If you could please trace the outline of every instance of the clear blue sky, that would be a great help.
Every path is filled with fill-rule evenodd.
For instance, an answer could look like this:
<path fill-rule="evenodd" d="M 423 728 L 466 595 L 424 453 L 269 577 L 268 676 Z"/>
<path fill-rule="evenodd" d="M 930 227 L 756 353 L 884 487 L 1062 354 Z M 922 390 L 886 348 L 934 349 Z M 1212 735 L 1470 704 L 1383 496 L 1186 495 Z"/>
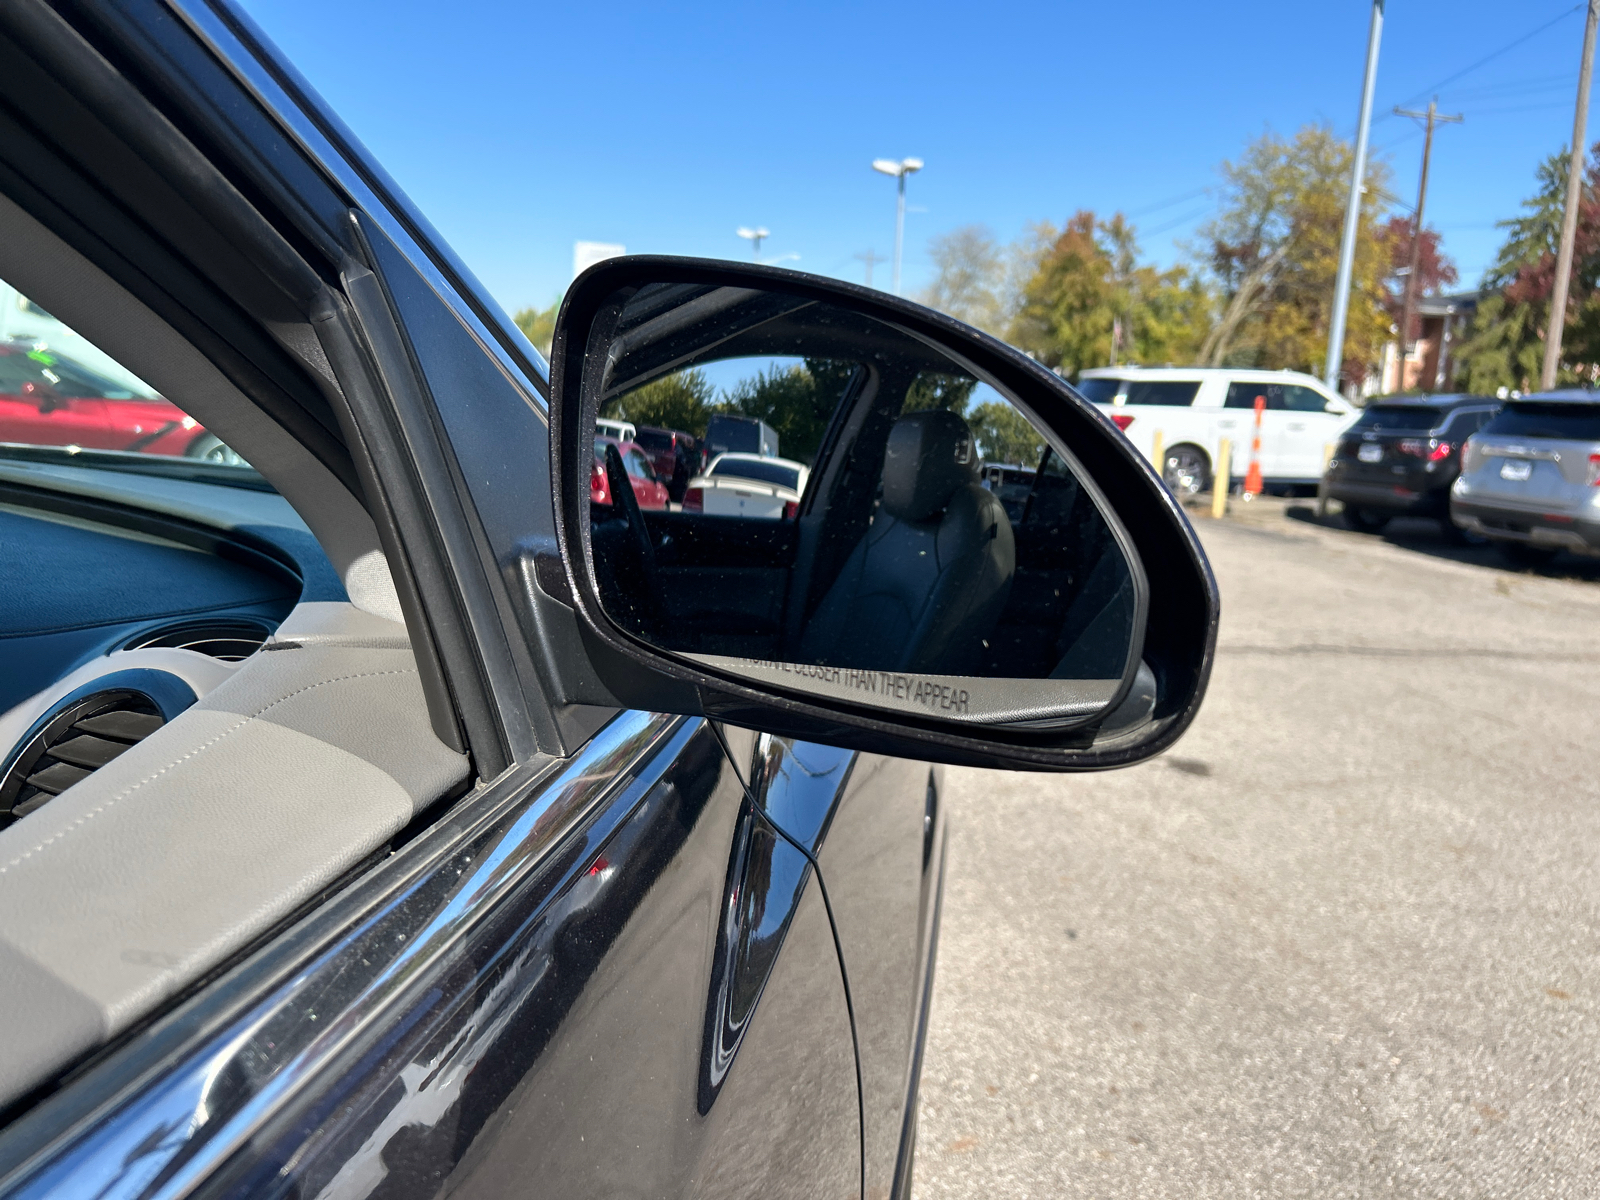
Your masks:
<path fill-rule="evenodd" d="M 1365 0 L 1069 3 L 852 0 L 848 3 L 581 4 L 459 0 L 445 6 L 405 0 L 244 0 L 246 7 L 359 135 L 507 308 L 551 302 L 569 282 L 574 240 L 621 242 L 631 251 L 746 258 L 736 226 L 761 223 L 773 231 L 762 255 L 799 254 L 798 268 L 860 281 L 859 251 L 891 251 L 894 182 L 869 170 L 873 157 L 921 156 L 928 165 L 911 183 L 905 290 L 927 281 L 929 236 L 980 222 L 1008 240 L 1036 219 L 1060 222 L 1080 207 L 1132 215 L 1147 256 L 1165 265 L 1183 258 L 1182 243 L 1207 216 L 1218 164 L 1267 127 L 1289 134 L 1305 122 L 1326 121 L 1348 136 L 1354 129 L 1370 7 Z M 1530 192 L 1535 164 L 1570 138 L 1583 17 L 1570 0 L 1389 0 L 1375 110 L 1426 102 L 1430 88 L 1553 19 L 1555 25 L 1438 90 L 1442 108 L 1468 118 L 1437 133 L 1427 212 L 1468 285 L 1476 282 L 1502 237 L 1492 226 Z M 1372 142 L 1392 163 L 1395 192 L 1414 198 L 1422 140 L 1411 122 L 1390 116 L 1375 123 Z"/>

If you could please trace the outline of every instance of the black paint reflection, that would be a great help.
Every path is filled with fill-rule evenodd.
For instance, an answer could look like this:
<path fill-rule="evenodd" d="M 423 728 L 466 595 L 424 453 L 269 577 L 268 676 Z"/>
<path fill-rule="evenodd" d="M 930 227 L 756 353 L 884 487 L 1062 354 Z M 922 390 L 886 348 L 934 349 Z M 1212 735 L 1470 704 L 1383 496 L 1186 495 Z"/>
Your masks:
<path fill-rule="evenodd" d="M 820 1180 L 831 1195 L 859 1189 L 859 1118 L 853 1054 L 837 956 L 803 856 L 752 811 L 711 730 L 692 725 L 665 747 L 654 770 L 593 819 L 435 970 L 421 968 L 400 1002 L 368 1031 L 351 1031 L 344 1068 L 321 1077 L 241 1150 L 238 1171 L 214 1176 L 205 1194 L 334 1198 L 556 1193 L 566 1197 L 735 1193 L 753 1177 L 770 1180 L 769 1194 L 809 1195 Z M 709 1062 L 719 1075 L 707 1088 Z"/>

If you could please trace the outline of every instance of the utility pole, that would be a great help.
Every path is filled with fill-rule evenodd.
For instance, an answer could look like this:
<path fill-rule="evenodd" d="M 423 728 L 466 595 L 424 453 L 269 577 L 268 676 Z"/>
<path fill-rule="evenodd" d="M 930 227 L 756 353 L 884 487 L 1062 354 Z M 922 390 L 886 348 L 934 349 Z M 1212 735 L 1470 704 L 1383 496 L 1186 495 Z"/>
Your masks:
<path fill-rule="evenodd" d="M 884 261 L 883 257 L 876 255 L 872 248 L 868 248 L 865 252 L 857 253 L 853 257 L 864 262 L 865 266 L 865 286 L 872 288 L 873 269 L 875 264 Z"/>
<path fill-rule="evenodd" d="M 1384 11 L 1384 0 L 1373 0 L 1368 46 L 1352 176 L 1342 237 L 1335 293 L 1330 319 L 1329 339 L 1324 368 L 1324 381 L 1331 390 L 1337 391 L 1341 370 L 1354 255 L 1359 223 L 1361 197 L 1363 192 L 1370 123 Z"/>
<path fill-rule="evenodd" d="M 1564 212 L 1540 383 L 1541 391 L 1554 388 L 1560 359 L 1577 221 L 1581 198 L 1583 165 L 1585 154 L 1586 123 L 1595 46 L 1597 22 L 1600 18 L 1600 0 L 1589 0 L 1582 55 Z"/>
<path fill-rule="evenodd" d="M 1431 101 L 1425 113 L 1395 108 L 1395 114 L 1427 121 L 1417 204 L 1414 215 L 1409 260 L 1409 269 L 1405 285 L 1399 336 L 1400 357 L 1399 376 L 1399 391 L 1406 391 L 1405 377 L 1411 326 L 1417 289 L 1416 285 L 1423 228 L 1423 218 L 1434 127 L 1440 123 L 1461 123 L 1465 118 L 1460 114 L 1446 116 L 1437 114 L 1436 98 Z"/>

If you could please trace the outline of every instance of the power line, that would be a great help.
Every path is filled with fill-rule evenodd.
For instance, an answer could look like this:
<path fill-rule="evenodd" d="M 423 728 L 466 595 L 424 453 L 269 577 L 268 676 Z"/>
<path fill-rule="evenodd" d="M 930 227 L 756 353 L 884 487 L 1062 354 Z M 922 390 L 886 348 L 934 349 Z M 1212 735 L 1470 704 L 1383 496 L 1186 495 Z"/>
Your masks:
<path fill-rule="evenodd" d="M 1125 214 L 1130 219 L 1153 213 L 1190 199 L 1209 193 L 1215 189 L 1211 186 L 1207 186 L 1188 191 L 1182 194 Z"/>
<path fill-rule="evenodd" d="M 1578 3 L 1526 34 L 1504 45 L 1479 60 L 1438 82 L 1422 89 L 1400 102 L 1401 106 L 1410 105 L 1438 92 L 1448 84 L 1476 70 L 1555 25 L 1569 16 L 1585 8 L 1586 4 Z"/>
<path fill-rule="evenodd" d="M 1196 210 L 1172 221 L 1153 229 L 1142 231 L 1142 236 L 1151 237 L 1181 226 L 1209 213 L 1211 209 L 1209 205 L 1204 208 Z"/>

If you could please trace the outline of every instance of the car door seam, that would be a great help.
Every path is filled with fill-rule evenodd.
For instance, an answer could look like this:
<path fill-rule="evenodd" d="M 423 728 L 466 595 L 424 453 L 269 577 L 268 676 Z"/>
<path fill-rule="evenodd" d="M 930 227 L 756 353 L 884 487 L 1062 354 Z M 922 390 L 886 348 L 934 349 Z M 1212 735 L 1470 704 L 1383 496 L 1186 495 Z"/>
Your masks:
<path fill-rule="evenodd" d="M 865 1197 L 866 1154 L 864 1086 L 859 1038 L 852 996 L 839 931 L 820 864 L 809 849 L 780 825 L 760 804 L 729 746 L 720 722 L 708 721 L 730 767 L 753 809 L 762 816 L 796 849 L 804 856 L 812 868 L 827 915 L 836 952 L 849 1022 L 854 1056 L 858 1101 L 858 1119 L 860 1194 Z"/>

